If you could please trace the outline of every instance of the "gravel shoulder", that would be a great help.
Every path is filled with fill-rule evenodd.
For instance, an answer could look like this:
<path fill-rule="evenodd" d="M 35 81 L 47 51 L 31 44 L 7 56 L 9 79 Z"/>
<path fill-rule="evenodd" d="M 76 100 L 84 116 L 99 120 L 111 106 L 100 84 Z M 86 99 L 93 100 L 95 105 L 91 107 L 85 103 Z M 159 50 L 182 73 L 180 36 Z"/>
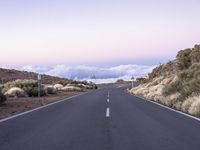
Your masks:
<path fill-rule="evenodd" d="M 32 97 L 14 98 L 8 98 L 6 102 L 4 104 L 0 105 L 0 119 L 2 119 L 19 113 L 23 112 L 39 107 L 53 102 L 63 100 L 61 99 L 67 98 L 84 92 L 67 92 L 61 91 L 63 92 L 59 92 L 55 95 L 49 95 L 42 97 Z"/>

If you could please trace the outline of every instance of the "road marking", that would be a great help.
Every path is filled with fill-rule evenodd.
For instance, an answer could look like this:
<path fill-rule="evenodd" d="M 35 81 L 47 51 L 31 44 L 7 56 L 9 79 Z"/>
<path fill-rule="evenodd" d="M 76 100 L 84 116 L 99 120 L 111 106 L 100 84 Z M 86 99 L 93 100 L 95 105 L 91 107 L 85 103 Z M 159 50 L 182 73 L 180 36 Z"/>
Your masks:
<path fill-rule="evenodd" d="M 62 100 L 51 103 L 43 106 L 38 107 L 34 109 L 23 112 L 6 118 L 0 120 L 0 123 L 14 118 L 27 114 L 35 111 L 38 110 L 42 109 L 55 104 L 60 103 L 62 102 L 76 97 L 87 94 L 88 93 L 90 92 L 85 92 L 87 93 L 83 93 L 69 97 Z"/>
<path fill-rule="evenodd" d="M 110 94 L 108 90 L 108 96 L 107 96 L 109 99 Z"/>
<path fill-rule="evenodd" d="M 107 108 L 106 111 L 106 117 L 110 117 L 110 108 Z"/>
<path fill-rule="evenodd" d="M 157 105 L 164 108 L 172 111 L 183 115 L 189 117 L 198 121 L 200 121 L 200 118 L 196 117 L 186 113 L 176 110 L 164 105 L 158 103 L 151 100 L 146 99 L 140 96 L 134 95 L 135 96 L 146 101 Z"/>
<path fill-rule="evenodd" d="M 109 103 L 109 99 L 107 99 L 108 104 Z"/>

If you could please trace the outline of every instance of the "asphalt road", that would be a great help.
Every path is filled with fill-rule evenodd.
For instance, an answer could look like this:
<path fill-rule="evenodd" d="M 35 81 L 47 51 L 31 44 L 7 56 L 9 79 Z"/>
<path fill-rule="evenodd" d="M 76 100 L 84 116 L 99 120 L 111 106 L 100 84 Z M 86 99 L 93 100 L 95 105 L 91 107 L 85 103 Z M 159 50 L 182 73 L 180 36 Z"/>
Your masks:
<path fill-rule="evenodd" d="M 58 103 L 6 121 L 0 122 L 0 150 L 200 150 L 200 122 L 191 118 L 164 108 L 129 94 L 125 91 L 126 87 L 109 87 L 98 90 Z"/>

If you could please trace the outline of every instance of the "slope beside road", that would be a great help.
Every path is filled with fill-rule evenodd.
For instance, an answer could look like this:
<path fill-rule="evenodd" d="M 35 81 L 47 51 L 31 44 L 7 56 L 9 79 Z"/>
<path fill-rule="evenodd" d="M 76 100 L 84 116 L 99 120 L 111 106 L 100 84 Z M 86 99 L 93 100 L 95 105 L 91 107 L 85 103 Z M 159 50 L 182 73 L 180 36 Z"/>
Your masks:
<path fill-rule="evenodd" d="M 67 150 L 65 149 L 73 150 L 135 150 L 175 150 L 179 149 L 184 150 L 198 150 L 200 146 L 199 140 L 200 138 L 200 122 L 188 117 L 169 110 L 139 98 L 129 94 L 125 91 L 127 87 L 117 87 L 113 86 L 90 92 L 86 94 L 72 98 L 26 114 L 1 122 L 0 123 L 0 150 Z"/>

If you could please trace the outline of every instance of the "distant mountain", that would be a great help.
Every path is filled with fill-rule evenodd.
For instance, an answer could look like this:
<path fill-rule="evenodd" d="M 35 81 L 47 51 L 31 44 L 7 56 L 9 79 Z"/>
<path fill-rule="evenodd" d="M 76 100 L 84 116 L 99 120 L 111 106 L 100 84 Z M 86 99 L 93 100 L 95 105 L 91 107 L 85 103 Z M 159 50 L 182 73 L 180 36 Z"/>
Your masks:
<path fill-rule="evenodd" d="M 4 83 L 18 79 L 32 79 L 37 80 L 37 78 L 38 74 L 33 72 L 21 71 L 20 71 L 13 69 L 6 69 L 0 68 L 0 83 Z M 49 84 L 56 83 L 63 80 L 68 80 L 68 79 L 57 77 L 52 76 L 48 75 L 41 75 L 42 81 L 41 79 L 42 83 Z"/>
<path fill-rule="evenodd" d="M 141 84 L 137 87 L 132 89 L 131 92 L 137 95 L 143 96 L 147 98 L 158 102 L 179 110 L 195 115 L 200 116 L 200 45 L 195 45 L 194 48 L 188 48 L 184 50 L 179 51 L 176 57 L 176 59 L 165 64 L 162 64 L 154 69 L 148 76 L 148 78 L 144 79 L 140 78 Z"/>

